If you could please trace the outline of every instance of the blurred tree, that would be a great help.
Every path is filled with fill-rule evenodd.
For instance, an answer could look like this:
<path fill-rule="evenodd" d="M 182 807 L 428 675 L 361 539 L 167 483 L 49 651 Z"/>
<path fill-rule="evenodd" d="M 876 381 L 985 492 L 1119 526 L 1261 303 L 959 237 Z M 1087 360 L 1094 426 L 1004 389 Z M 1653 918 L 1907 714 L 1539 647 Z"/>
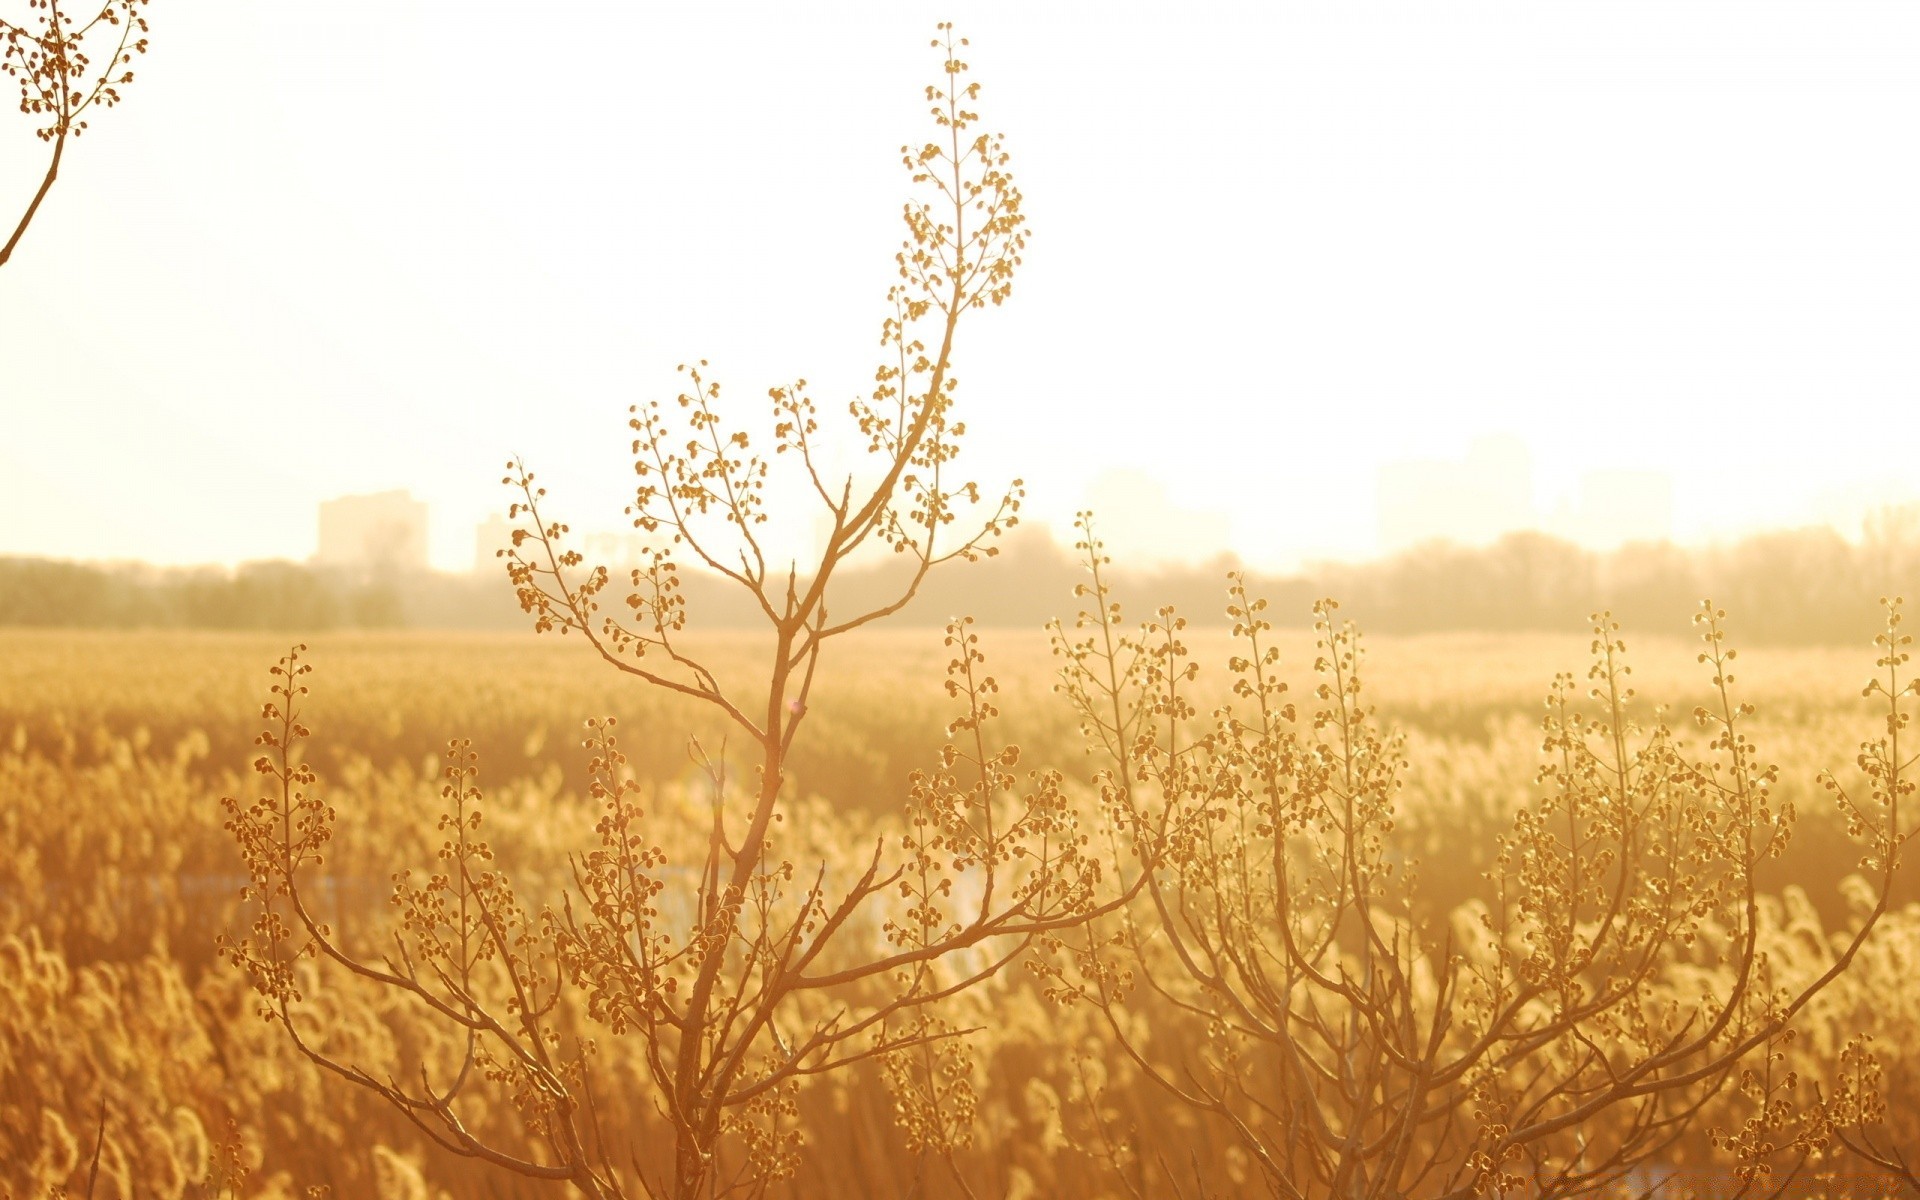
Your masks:
<path fill-rule="evenodd" d="M 120 89 L 133 80 L 131 62 L 147 50 L 146 0 L 107 0 L 87 18 L 76 17 L 57 0 L 26 0 L 29 16 L 23 24 L 0 16 L 0 71 L 19 85 L 19 111 L 37 123 L 36 136 L 51 147 L 46 172 L 0 251 L 0 267 L 7 264 L 58 176 L 67 142 L 82 135 L 88 127 L 87 112 L 96 106 L 111 107 L 121 101 Z M 96 42 L 117 38 L 110 56 L 99 62 L 86 50 L 87 39 L 97 34 Z"/>
<path fill-rule="evenodd" d="M 1676 628 L 1697 603 L 1696 598 L 1706 590 L 1699 578 L 1699 557 L 1668 542 L 1642 542 L 1623 545 L 1601 562 L 1601 596 L 1625 628 L 1650 631 Z"/>
<path fill-rule="evenodd" d="M 1705 583 L 1715 595 L 1722 595 L 1751 621 L 1757 639 L 1785 643 L 1814 643 L 1836 628 L 1863 629 L 1871 618 L 1874 593 L 1861 580 L 1862 557 L 1832 527 L 1814 526 L 1800 529 L 1775 531 L 1754 535 L 1709 558 Z"/>
<path fill-rule="evenodd" d="M 1914 588 L 1920 580 L 1920 503 L 1884 505 L 1868 515 L 1863 523 L 1860 570 L 1866 585 L 1889 594 Z"/>

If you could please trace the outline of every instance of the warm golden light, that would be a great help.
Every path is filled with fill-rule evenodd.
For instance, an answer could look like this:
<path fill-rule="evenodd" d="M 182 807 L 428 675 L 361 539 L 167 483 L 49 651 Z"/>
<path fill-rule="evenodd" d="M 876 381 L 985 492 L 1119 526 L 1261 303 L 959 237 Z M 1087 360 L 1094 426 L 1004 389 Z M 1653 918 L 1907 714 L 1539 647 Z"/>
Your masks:
<path fill-rule="evenodd" d="M 146 52 L 145 0 L 16 0 L 0 49 L 33 135 L 0 182 L 27 199 L 0 254 L 0 469 L 28 501 L 0 535 L 0 1200 L 546 1197 L 1284 1197 L 1290 1200 L 1881 1198 L 1920 1190 L 1916 701 L 1906 599 L 1920 584 L 1909 406 L 1913 167 L 1883 148 L 1912 110 L 1914 17 L 1821 9 L 1260 8 L 1106 12 L 987 5 L 965 33 L 910 6 L 559 10 L 347 0 L 325 13 L 164 6 L 136 105 L 71 153 Z"/>
<path fill-rule="evenodd" d="M 1382 553 L 1375 479 L 1401 462 L 1463 460 L 1477 438 L 1517 437 L 1533 460 L 1537 526 L 1580 504 L 1583 476 L 1622 470 L 1672 479 L 1672 535 L 1686 544 L 1826 520 L 1854 538 L 1868 509 L 1920 497 L 1910 474 L 1862 465 L 1862 438 L 1899 444 L 1919 433 L 1909 352 L 1920 171 L 1895 152 L 1920 97 L 1906 58 L 1920 28 L 1897 8 L 1703 4 L 1626 12 L 1233 5 L 1180 15 L 1114 10 L 1089 30 L 1078 10 L 991 3 L 968 12 L 1032 162 L 1032 207 L 1047 229 L 1029 256 L 1025 323 L 983 331 L 961 386 L 979 425 L 982 475 L 1033 480 L 1028 512 L 1064 539 L 1109 472 L 1136 472 L 1202 521 L 1181 560 L 1228 552 L 1265 569 Z M 324 21 L 272 4 L 236 16 L 184 5 L 120 106 L 89 130 L 0 287 L 0 470 L 31 495 L 34 517 L 0 532 L 0 553 L 199 564 L 309 555 L 320 501 L 404 487 L 433 508 L 432 562 L 465 570 L 475 525 L 502 508 L 492 464 L 517 452 L 564 478 L 582 527 L 615 529 L 626 485 L 620 421 L 628 403 L 674 395 L 674 363 L 706 357 L 743 406 L 800 375 L 832 406 L 863 394 L 893 211 L 883 153 L 911 135 L 913 74 L 896 50 L 940 14 L 914 5 L 591 10 L 578 16 L 565 84 L 519 73 L 529 14 L 487 3 L 458 23 L 420 3 L 342 0 Z M 0 155 L 0 198 L 24 202 L 46 162 L 19 121 Z M 1227 440 L 1272 466 L 1227 470 L 1217 458 Z"/>

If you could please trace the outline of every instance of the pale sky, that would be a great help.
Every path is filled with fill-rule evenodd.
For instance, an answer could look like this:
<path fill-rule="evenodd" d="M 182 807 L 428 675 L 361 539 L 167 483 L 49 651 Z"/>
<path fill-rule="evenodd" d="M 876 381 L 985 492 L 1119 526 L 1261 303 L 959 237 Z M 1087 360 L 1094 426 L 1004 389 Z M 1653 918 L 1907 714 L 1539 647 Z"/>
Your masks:
<path fill-rule="evenodd" d="M 704 356 L 753 420 L 769 386 L 803 375 L 827 412 L 867 388 L 906 188 L 897 147 L 922 140 L 933 22 L 951 16 L 967 36 L 986 123 L 1006 134 L 1033 235 L 1011 302 L 965 329 L 957 361 L 973 471 L 983 482 L 1025 476 L 1032 515 L 1054 522 L 1132 478 L 1205 540 L 1266 566 L 1376 550 L 1376 472 L 1398 460 L 1463 458 L 1475 438 L 1508 434 L 1529 445 L 1544 511 L 1597 468 L 1667 472 L 1682 539 L 1855 515 L 1865 504 L 1920 495 L 1920 7 L 1907 3 L 1275 4 L 510 4 L 484 0 L 155 0 L 151 51 L 122 108 L 98 115 L 0 283 L 0 473 L 15 496 L 0 553 L 190 563 L 311 554 L 320 499 L 404 486 L 432 505 L 435 561 L 468 566 L 474 522 L 505 505 L 500 462 L 523 453 L 576 528 L 614 526 L 631 487 L 626 405 L 675 393 L 675 363 Z M 0 116 L 0 218 L 9 230 L 44 165 L 24 118 Z M 1221 547 L 1145 528 L 1140 551 L 1205 558 Z"/>

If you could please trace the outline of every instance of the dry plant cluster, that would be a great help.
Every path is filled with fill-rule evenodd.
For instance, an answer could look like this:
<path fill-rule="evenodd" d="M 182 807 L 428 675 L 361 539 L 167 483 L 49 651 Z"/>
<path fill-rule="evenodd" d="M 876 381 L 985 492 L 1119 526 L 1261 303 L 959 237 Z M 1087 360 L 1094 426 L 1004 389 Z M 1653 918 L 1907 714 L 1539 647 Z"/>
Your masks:
<path fill-rule="evenodd" d="M 1136 621 L 1121 610 L 1091 517 L 1081 517 L 1079 613 L 1049 630 L 1046 697 L 1002 686 L 987 638 L 963 617 L 944 636 L 943 731 L 910 771 L 844 769 L 866 794 L 848 798 L 806 747 L 892 704 L 826 682 L 934 573 L 988 555 L 1019 514 L 1021 483 L 995 493 L 960 475 L 955 347 L 962 326 L 1008 299 L 1028 235 L 1007 152 L 977 115 L 962 41 L 942 26 L 931 139 L 901 155 L 914 185 L 871 394 L 828 416 L 803 381 L 772 389 L 765 426 L 740 422 L 702 362 L 675 403 L 633 409 L 634 526 L 654 540 L 645 565 L 621 577 L 585 562 L 530 469 L 509 464 L 516 530 L 506 568 L 528 618 L 691 725 L 592 717 L 573 774 L 527 768 L 545 748 L 531 738 L 499 767 L 465 738 L 445 743 L 437 780 L 410 761 L 313 750 L 393 741 L 394 726 L 503 682 L 470 662 L 435 688 L 317 720 L 312 654 L 298 645 L 273 666 L 250 787 L 228 776 L 220 813 L 207 800 L 209 738 L 101 734 L 58 715 L 18 729 L 0 767 L 0 1160 L 17 1195 L 763 1195 L 1454 1197 L 1483 1196 L 1888 1194 L 1918 1185 L 1906 992 L 1920 915 L 1894 905 L 1913 817 L 1912 682 L 1898 601 L 1888 601 L 1864 709 L 1819 704 L 1818 732 L 1855 723 L 1851 765 L 1823 773 L 1835 743 L 1766 724 L 1737 679 L 1725 612 L 1703 604 L 1692 705 L 1639 698 L 1616 623 L 1595 615 L 1588 672 L 1556 677 L 1536 725 L 1464 738 L 1382 719 L 1356 627 L 1322 601 L 1304 674 L 1283 656 L 1265 604 L 1237 575 L 1224 582 L 1231 633 L 1204 646 L 1171 607 Z M 765 628 L 727 648 L 700 639 L 682 588 L 691 570 L 725 579 L 758 606 Z M 827 533 L 805 568 L 764 543 L 769 511 L 811 504 Z M 851 604 L 837 582 L 874 550 L 897 568 L 892 599 Z M 1792 840 L 1804 808 L 1820 838 L 1803 870 Z"/>
<path fill-rule="evenodd" d="M 87 132 L 91 110 L 115 107 L 134 77 L 130 64 L 148 49 L 147 0 L 105 0 L 96 8 L 53 0 L 26 0 L 26 20 L 18 21 L 0 16 L 0 74 L 18 86 L 17 110 L 33 124 L 35 136 L 48 147 L 47 167 L 0 249 L 0 267 L 8 263 L 56 181 L 68 144 Z"/>
<path fill-rule="evenodd" d="M 332 1081 L 261 1020 L 245 981 L 213 959 L 213 933 L 240 924 L 233 853 L 214 796 L 241 793 L 237 748 L 209 749 L 229 728 L 265 640 L 8 634 L 0 651 L 0 842 L 0 913 L 7 1012 L 0 1019 L 0 1191 L 38 1197 L 57 1182 L 83 1193 L 103 1127 L 96 1195 L 146 1195 L 299 1195 L 316 1184 L 336 1195 L 541 1195 L 553 1192 L 437 1150 L 382 1099 Z M 874 1062 L 813 1080 L 797 1096 L 802 1155 L 777 1195 L 961 1193 L 949 1177 L 957 1167 L 977 1195 L 1262 1194 L 1260 1168 L 1233 1128 L 1163 1091 L 1115 1040 L 1097 1004 L 1055 1005 L 1031 971 L 1009 971 L 944 1004 L 941 1018 L 968 1033 L 921 1058 Z M 531 898 L 564 896 L 571 849 L 594 836 L 595 803 L 527 730 L 579 711 L 617 711 L 620 731 L 697 725 L 694 710 L 569 671 L 567 648 L 483 638 L 424 640 L 372 637 L 330 648 L 312 711 L 326 741 L 313 754 L 338 817 L 326 864 L 304 888 L 320 915 L 370 954 L 385 949 L 394 874 L 438 863 L 440 786 L 408 728 L 473 728 L 488 775 L 485 825 L 497 865 Z M 1500 837 L 1535 796 L 1543 730 L 1516 712 L 1537 659 L 1569 648 L 1542 644 L 1509 661 L 1495 642 L 1377 644 L 1379 702 L 1399 732 L 1404 796 L 1386 846 L 1397 861 L 1416 862 L 1426 907 L 1477 920 Z M 1833 960 L 1832 935 L 1851 932 L 1879 898 L 1857 876 L 1860 852 L 1817 774 L 1846 728 L 1872 718 L 1864 700 L 1847 698 L 1848 655 L 1832 652 L 1747 664 L 1736 684 L 1770 697 L 1746 727 L 1782 766 L 1771 793 L 1800 812 L 1791 851 L 1774 862 L 1758 906 L 1774 970 L 1804 979 Z M 940 690 L 919 673 L 946 660 L 920 638 L 852 640 L 848 653 L 882 656 L 902 672 L 816 691 L 816 757 L 785 807 L 791 860 L 838 863 L 882 833 L 901 834 L 894 763 L 938 759 Z M 1912 1152 L 1917 1009 L 1906 986 L 1920 954 L 1920 915 L 1890 912 L 1846 971 L 1801 1013 L 1783 1067 L 1798 1073 L 1795 1103 L 1841 1102 L 1842 1131 L 1888 1152 Z M 460 1053 L 457 1044 L 362 980 L 327 979 L 305 962 L 313 988 L 301 1019 L 336 1055 L 374 1067 Z M 662 908 L 682 924 L 713 814 L 711 785 L 678 747 L 665 743 L 638 779 L 652 796 L 649 820 L 667 856 Z M 1023 729 L 1023 759 L 1062 763 L 1077 803 L 1090 800 L 1082 741 L 1047 691 L 1050 658 L 1035 641 L 995 656 L 1003 723 Z M 595 1098 L 603 1126 L 649 1163 L 668 1152 L 670 1130 L 646 1099 L 641 1045 L 576 1012 L 568 1019 L 597 1045 Z M 1730 1082 L 1635 1178 L 1710 1181 L 1727 1195 L 1735 1165 L 1709 1138 L 1755 1115 Z M 1195 1015 L 1138 987 L 1115 1013 L 1161 1071 L 1207 1070 L 1208 1030 Z M 944 1074 L 945 1143 L 902 1136 L 900 1069 Z M 1712 698 L 1704 675 L 1690 689 L 1671 642 L 1639 674 L 1681 713 Z M 540 1151 L 509 1102 L 467 1107 L 467 1126 L 500 1145 Z M 1805 1160 L 1786 1195 L 1818 1173 L 1861 1177 L 1866 1167 L 1835 1138 Z M 1486 696 L 1515 713 L 1475 731 L 1457 716 Z M 1713 964 L 1669 968 L 1675 990 L 1717 986 Z M 1197 708 L 1230 700 L 1226 671 L 1197 679 Z M 1773 1163 L 1782 1183 L 1809 1148 L 1782 1137 Z M 713 642 L 708 658 L 742 672 L 750 646 Z M 1224 664 L 1227 644 L 1203 635 L 1193 645 Z M 1899 1194 L 1858 1184 L 1854 1196 Z"/>

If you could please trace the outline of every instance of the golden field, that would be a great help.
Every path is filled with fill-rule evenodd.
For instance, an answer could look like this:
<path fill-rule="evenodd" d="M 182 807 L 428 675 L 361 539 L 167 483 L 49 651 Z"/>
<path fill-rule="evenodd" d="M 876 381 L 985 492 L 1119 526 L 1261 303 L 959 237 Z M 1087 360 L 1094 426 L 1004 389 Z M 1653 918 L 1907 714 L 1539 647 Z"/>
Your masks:
<path fill-rule="evenodd" d="M 267 669 L 286 646 L 266 635 L 0 632 L 0 1185 L 23 1200 L 59 1191 L 104 1196 L 466 1196 L 560 1194 L 563 1187 L 515 1179 L 433 1147 L 386 1102 L 305 1062 L 257 1013 L 257 997 L 214 949 L 216 934 L 241 927 L 243 870 L 219 798 L 259 790 L 249 765 Z M 344 941 L 377 952 L 393 922 L 392 877 L 433 863 L 440 754 L 451 736 L 473 739 L 491 843 L 530 906 L 563 893 L 568 857 L 594 841 L 579 730 L 585 717 L 617 716 L 634 775 L 653 798 L 653 834 L 667 858 L 662 910 L 673 917 L 675 871 L 693 872 L 704 854 L 708 781 L 689 764 L 688 733 L 719 757 L 722 732 L 599 664 L 575 639 L 394 633 L 337 635 L 313 644 L 312 761 L 339 823 L 315 892 Z M 944 1134 L 903 1136 L 917 1105 L 905 1066 L 879 1058 L 796 1089 L 794 1160 L 768 1194 L 1087 1196 L 1266 1193 L 1259 1170 L 1230 1129 L 1153 1085 L 1087 1006 L 1047 1002 L 1035 974 L 1012 967 L 944 1006 L 939 1019 L 974 1032 L 940 1046 L 922 1073 Z M 1363 669 L 1382 725 L 1404 733 L 1407 771 L 1394 834 L 1435 912 L 1478 895 L 1498 837 L 1539 788 L 1541 696 L 1556 670 L 1582 671 L 1589 647 L 1576 629 L 1567 636 L 1453 636 L 1369 641 Z M 902 831 L 911 771 L 936 765 L 957 705 L 940 683 L 951 652 L 934 633 L 852 635 L 834 648 L 810 699 L 814 722 L 793 752 L 787 855 L 804 870 Z M 1759 648 L 1741 656 L 1736 688 L 1759 708 L 1745 732 L 1781 770 L 1776 792 L 1801 814 L 1792 849 L 1769 867 L 1768 891 L 1791 890 L 1783 924 L 1840 930 L 1850 917 L 1840 886 L 1859 858 L 1814 777 L 1825 767 L 1847 771 L 1876 718 L 1859 685 L 1873 670 L 1870 646 L 1860 653 Z M 1784 1052 L 1807 1081 L 1834 1078 L 1848 1037 L 1876 1037 L 1889 1094 L 1911 1096 L 1920 1010 L 1907 983 L 1920 945 L 1920 915 L 1893 912 L 1850 972 L 1794 1021 L 1802 1036 Z M 1090 796 L 1092 768 L 1044 636 L 988 630 L 981 642 L 1001 686 L 1001 731 L 1028 764 L 1057 766 L 1074 796 Z M 447 1036 L 372 985 L 307 975 L 302 1017 L 333 1052 L 382 1069 L 442 1052 Z M 598 1117 L 638 1162 L 663 1151 L 661 1122 L 629 1043 L 594 1029 Z M 1633 645 L 1634 686 L 1681 714 L 1712 692 L 1691 640 Z M 1734 1169 L 1706 1132 L 1748 1119 L 1738 1087 L 1726 1086 L 1660 1161 L 1708 1172 Z M 1127 1010 L 1139 1046 L 1170 1052 L 1208 1033 L 1173 997 L 1140 992 Z M 1221 692 L 1226 632 L 1188 632 L 1201 691 Z M 758 646 L 725 637 L 696 644 L 717 671 L 749 674 Z M 507 1145 L 528 1142 L 509 1103 L 471 1109 L 471 1124 Z M 1283 674 L 1307 680 L 1314 658 L 1310 634 L 1281 631 Z M 1829 1148 L 1804 1155 L 1803 1179 L 1862 1167 Z M 1882 1136 L 1915 1136 L 1897 1102 Z M 559 1019 L 586 1032 L 594 1023 L 575 1011 Z"/>

